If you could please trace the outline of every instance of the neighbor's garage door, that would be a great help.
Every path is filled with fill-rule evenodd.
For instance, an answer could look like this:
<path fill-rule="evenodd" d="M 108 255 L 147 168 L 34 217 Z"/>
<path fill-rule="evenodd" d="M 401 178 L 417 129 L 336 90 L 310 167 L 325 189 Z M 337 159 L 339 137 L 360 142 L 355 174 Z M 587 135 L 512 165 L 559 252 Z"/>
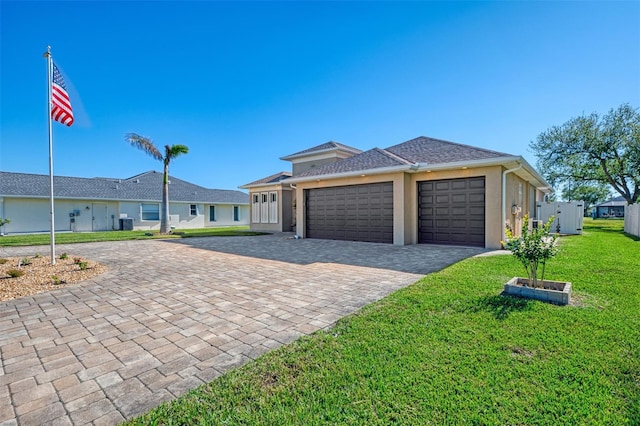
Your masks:
<path fill-rule="evenodd" d="M 382 183 L 312 189 L 305 190 L 306 200 L 306 237 L 311 238 L 390 243 L 393 243 L 393 184 L 389 182 Z"/>
<path fill-rule="evenodd" d="M 418 208 L 419 232 L 419 243 L 430 243 L 477 246 L 485 246 L 485 177 L 475 177 L 474 178 L 454 179 L 418 182 L 418 188 L 419 204 Z"/>

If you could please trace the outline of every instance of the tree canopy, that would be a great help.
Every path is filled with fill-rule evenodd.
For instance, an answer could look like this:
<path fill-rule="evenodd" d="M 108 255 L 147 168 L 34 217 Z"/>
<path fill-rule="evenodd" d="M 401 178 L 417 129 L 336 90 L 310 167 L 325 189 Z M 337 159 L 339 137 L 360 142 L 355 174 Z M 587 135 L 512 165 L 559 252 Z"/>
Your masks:
<path fill-rule="evenodd" d="M 640 112 L 628 104 L 623 104 L 616 109 L 612 109 L 604 116 L 594 113 L 573 118 L 561 125 L 554 126 L 539 135 L 530 146 L 538 158 L 537 168 L 554 187 L 564 184 L 577 187 L 587 185 L 608 184 L 631 205 L 640 199 Z"/>

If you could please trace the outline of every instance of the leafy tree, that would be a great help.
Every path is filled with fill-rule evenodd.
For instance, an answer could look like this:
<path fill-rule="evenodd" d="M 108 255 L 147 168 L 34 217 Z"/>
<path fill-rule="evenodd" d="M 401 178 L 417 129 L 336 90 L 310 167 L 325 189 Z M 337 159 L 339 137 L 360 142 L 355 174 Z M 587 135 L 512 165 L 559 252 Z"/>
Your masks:
<path fill-rule="evenodd" d="M 596 113 L 574 118 L 559 126 L 554 126 L 539 135 L 530 146 L 538 158 L 538 167 L 550 183 L 555 186 L 564 183 L 609 184 L 630 204 L 637 202 L 640 197 L 640 113 L 628 104 L 623 104 L 616 109 L 611 109 L 608 114 L 601 116 Z"/>
<path fill-rule="evenodd" d="M 567 200 L 581 200 L 585 202 L 584 207 L 584 213 L 586 214 L 589 207 L 596 204 L 606 201 L 610 196 L 610 190 L 608 185 L 602 184 L 586 184 L 581 184 L 566 187 L 565 188 L 562 193 L 563 198 Z"/>
<path fill-rule="evenodd" d="M 182 154 L 188 154 L 188 146 L 177 144 L 169 146 L 165 145 L 164 154 L 155 146 L 151 139 L 139 135 L 135 133 L 128 133 L 124 136 L 126 141 L 145 152 L 152 157 L 163 162 L 164 168 L 163 175 L 162 201 L 160 231 L 161 234 L 167 234 L 171 232 L 169 221 L 169 167 L 171 160 Z"/>

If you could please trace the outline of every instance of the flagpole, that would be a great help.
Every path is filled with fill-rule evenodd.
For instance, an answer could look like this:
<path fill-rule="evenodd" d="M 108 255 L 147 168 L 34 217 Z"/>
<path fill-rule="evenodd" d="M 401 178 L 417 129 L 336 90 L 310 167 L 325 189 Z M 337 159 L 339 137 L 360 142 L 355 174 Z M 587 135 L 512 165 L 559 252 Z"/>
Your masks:
<path fill-rule="evenodd" d="M 53 152 L 52 129 L 52 119 L 51 115 L 52 107 L 52 66 L 51 47 L 47 45 L 47 50 L 43 55 L 47 60 L 47 81 L 48 95 L 47 110 L 48 124 L 49 146 L 49 163 L 50 197 L 50 251 L 51 265 L 55 265 L 56 261 L 55 256 L 55 232 L 54 203 L 54 191 L 53 168 Z"/>

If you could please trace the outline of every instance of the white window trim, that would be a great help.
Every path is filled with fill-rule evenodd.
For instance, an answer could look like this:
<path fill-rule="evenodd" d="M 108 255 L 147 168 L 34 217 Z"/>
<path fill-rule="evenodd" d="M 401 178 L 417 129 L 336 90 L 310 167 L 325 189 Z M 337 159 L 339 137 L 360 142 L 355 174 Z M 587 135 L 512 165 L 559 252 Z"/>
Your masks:
<path fill-rule="evenodd" d="M 143 221 L 147 221 L 154 222 L 159 221 L 161 216 L 160 213 L 160 204 L 158 203 L 140 203 L 140 220 Z M 157 206 L 157 209 L 158 219 L 145 219 L 143 216 L 144 210 L 143 212 L 143 207 L 144 205 L 153 206 Z M 149 211 L 146 212 L 149 213 Z"/>

